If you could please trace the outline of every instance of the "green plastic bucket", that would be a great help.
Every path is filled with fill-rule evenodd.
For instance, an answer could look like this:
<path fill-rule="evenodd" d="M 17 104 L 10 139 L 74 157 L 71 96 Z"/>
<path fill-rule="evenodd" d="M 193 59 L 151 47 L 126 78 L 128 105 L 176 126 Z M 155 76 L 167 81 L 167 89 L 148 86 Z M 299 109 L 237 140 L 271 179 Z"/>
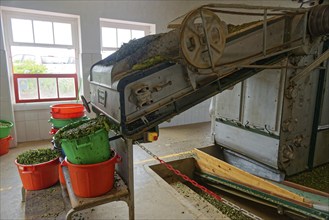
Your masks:
<path fill-rule="evenodd" d="M 108 139 L 108 132 L 104 129 L 100 129 L 93 134 L 83 137 L 76 139 L 61 139 L 61 146 L 70 163 L 77 164 L 91 164 L 103 162 L 110 158 L 111 151 Z"/>
<path fill-rule="evenodd" d="M 13 123 L 9 121 L 4 120 L 0 120 L 0 138 L 4 138 L 8 136 L 9 136 L 12 126 L 13 128 Z"/>
<path fill-rule="evenodd" d="M 89 118 L 86 116 L 78 118 L 64 119 L 56 119 L 52 117 L 47 121 L 53 124 L 51 125 L 55 128 L 61 128 L 69 124 L 79 121 L 83 120 L 87 120 Z"/>

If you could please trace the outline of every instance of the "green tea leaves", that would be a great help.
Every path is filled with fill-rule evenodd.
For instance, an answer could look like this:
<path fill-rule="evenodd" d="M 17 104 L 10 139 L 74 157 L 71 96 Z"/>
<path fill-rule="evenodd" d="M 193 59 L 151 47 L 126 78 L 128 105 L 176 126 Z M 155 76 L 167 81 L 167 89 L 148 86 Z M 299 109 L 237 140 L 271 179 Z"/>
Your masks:
<path fill-rule="evenodd" d="M 16 159 L 17 159 L 17 163 L 25 165 L 29 165 L 42 163 L 47 162 L 56 158 L 59 157 L 59 153 L 58 151 L 48 148 L 46 149 L 35 149 L 26 151 L 18 156 Z"/>

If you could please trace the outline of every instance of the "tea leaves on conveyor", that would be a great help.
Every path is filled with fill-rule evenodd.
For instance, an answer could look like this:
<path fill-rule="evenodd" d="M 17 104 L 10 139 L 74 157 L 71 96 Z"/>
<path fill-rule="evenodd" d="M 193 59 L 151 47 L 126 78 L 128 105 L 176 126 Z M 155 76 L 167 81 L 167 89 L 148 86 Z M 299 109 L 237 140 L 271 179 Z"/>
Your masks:
<path fill-rule="evenodd" d="M 18 163 L 20 164 L 27 165 L 37 164 L 47 162 L 59 157 L 59 152 L 55 150 L 48 148 L 46 149 L 34 149 L 26 151 L 21 154 L 16 158 Z"/>

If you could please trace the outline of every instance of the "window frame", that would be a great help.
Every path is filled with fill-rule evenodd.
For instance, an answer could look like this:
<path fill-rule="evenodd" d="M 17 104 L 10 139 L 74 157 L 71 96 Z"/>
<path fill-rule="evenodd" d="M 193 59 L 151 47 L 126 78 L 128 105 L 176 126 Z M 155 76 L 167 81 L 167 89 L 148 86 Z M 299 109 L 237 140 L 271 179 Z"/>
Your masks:
<path fill-rule="evenodd" d="M 136 30 L 140 30 L 144 31 L 144 36 L 150 35 L 151 34 L 155 34 L 155 24 L 148 23 L 136 22 L 122 20 L 108 19 L 104 18 L 100 18 L 100 36 L 101 52 L 102 56 L 104 51 L 114 51 L 118 50 L 120 46 L 118 47 L 109 47 L 103 46 L 103 39 L 102 29 L 103 27 L 108 28 L 123 29 Z M 118 42 L 118 31 L 116 31 L 116 36 Z"/>
<path fill-rule="evenodd" d="M 49 102 L 73 100 L 77 100 L 79 96 L 79 85 L 83 85 L 79 82 L 81 78 L 80 73 L 80 36 L 79 25 L 80 23 L 79 16 L 73 15 L 50 12 L 6 7 L 2 7 L 0 8 L 2 16 L 4 33 L 3 33 L 6 52 L 7 54 L 8 73 L 11 84 L 9 88 L 13 91 L 13 95 L 12 99 L 17 103 L 30 103 L 34 102 L 36 103 Z M 17 74 L 13 73 L 13 57 L 11 49 L 12 46 L 25 47 L 53 48 L 66 49 L 74 49 L 75 53 L 75 73 L 54 73 L 32 74 Z M 41 43 L 36 43 L 14 42 L 11 20 L 12 18 L 17 19 L 46 21 L 49 22 L 67 23 L 71 24 L 72 44 L 73 45 L 55 44 L 55 38 L 53 44 Z M 40 98 L 39 84 L 38 87 L 38 99 L 20 99 L 18 91 L 18 78 L 34 78 L 38 81 L 41 78 L 56 78 L 56 85 L 58 89 L 58 78 L 74 78 L 75 93 L 75 97 L 64 98 L 60 98 L 58 93 L 58 98 Z"/>

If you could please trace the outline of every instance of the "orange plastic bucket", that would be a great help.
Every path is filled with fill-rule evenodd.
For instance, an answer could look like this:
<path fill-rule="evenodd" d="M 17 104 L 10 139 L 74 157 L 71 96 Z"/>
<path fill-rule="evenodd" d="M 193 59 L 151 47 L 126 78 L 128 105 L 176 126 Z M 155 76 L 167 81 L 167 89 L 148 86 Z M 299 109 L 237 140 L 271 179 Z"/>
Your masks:
<path fill-rule="evenodd" d="M 0 139 L 0 155 L 3 155 L 8 153 L 9 151 L 9 145 L 11 140 L 13 140 L 13 139 L 10 135 L 8 136 Z"/>
<path fill-rule="evenodd" d="M 66 186 L 66 183 L 64 175 L 62 168 L 62 164 L 59 166 L 58 165 L 59 169 L 59 172 L 58 170 L 59 174 L 59 179 L 60 183 L 64 186 Z M 63 164 L 64 161 L 62 161 Z"/>
<path fill-rule="evenodd" d="M 114 184 L 114 180 L 115 164 L 121 161 L 121 158 L 116 154 L 110 159 L 106 161 L 100 163 L 92 164 L 81 165 L 77 164 L 71 164 L 65 157 L 65 161 L 62 165 L 66 166 L 67 165 L 70 177 L 73 190 L 76 195 L 80 197 L 96 197 L 102 195 L 106 193 L 112 189 Z"/>
<path fill-rule="evenodd" d="M 31 165 L 25 165 L 17 163 L 17 160 L 15 160 L 23 186 L 26 190 L 38 190 L 47 188 L 55 184 L 59 179 L 58 167 L 59 165 L 59 158 L 56 158 L 56 159 L 43 163 Z"/>
<path fill-rule="evenodd" d="M 58 104 L 50 106 L 51 108 L 51 113 L 53 118 L 56 119 L 67 119 L 80 118 L 85 116 L 85 112 L 84 107 L 82 104 Z"/>

